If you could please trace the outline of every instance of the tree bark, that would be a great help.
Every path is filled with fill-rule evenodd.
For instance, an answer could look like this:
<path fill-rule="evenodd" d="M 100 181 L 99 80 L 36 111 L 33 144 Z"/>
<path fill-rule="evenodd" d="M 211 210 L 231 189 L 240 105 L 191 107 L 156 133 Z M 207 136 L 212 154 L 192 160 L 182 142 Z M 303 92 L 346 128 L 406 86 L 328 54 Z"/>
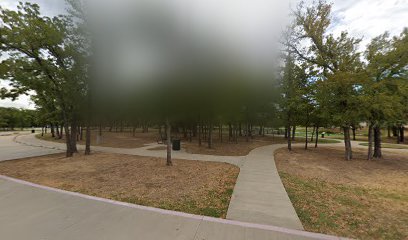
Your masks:
<path fill-rule="evenodd" d="M 405 142 L 405 135 L 404 134 L 405 128 L 406 127 L 402 126 L 399 128 L 400 134 L 399 133 L 400 142 L 403 143 Z"/>
<path fill-rule="evenodd" d="M 382 158 L 381 140 L 381 130 L 380 126 L 375 126 L 374 129 L 374 152 L 373 157 L 376 158 Z"/>
<path fill-rule="evenodd" d="M 373 156 L 373 124 L 371 123 L 369 123 L 368 136 L 368 155 L 367 159 L 370 160 L 372 160 Z"/>
<path fill-rule="evenodd" d="M 294 124 L 292 131 L 292 139 L 294 142 L 295 138 L 296 132 L 296 127 Z"/>
<path fill-rule="evenodd" d="M 313 127 L 311 138 L 310 142 L 311 141 L 312 144 L 314 141 L 315 127 L 314 125 Z"/>
<path fill-rule="evenodd" d="M 55 137 L 55 131 L 54 126 L 55 125 L 51 124 L 51 134 L 54 139 Z"/>
<path fill-rule="evenodd" d="M 238 141 L 238 129 L 236 125 L 234 125 L 234 141 L 237 145 Z"/>
<path fill-rule="evenodd" d="M 77 147 L 77 128 L 76 123 L 74 120 L 71 124 L 71 138 L 70 136 L 71 142 L 71 150 L 73 153 L 77 153 L 78 152 Z"/>
<path fill-rule="evenodd" d="M 392 129 L 393 137 L 396 137 L 398 134 L 398 130 L 396 126 L 393 126 Z"/>
<path fill-rule="evenodd" d="M 91 153 L 91 131 L 89 122 L 88 121 L 86 128 L 86 137 L 85 135 L 86 140 L 85 155 L 90 155 Z"/>
<path fill-rule="evenodd" d="M 356 128 L 353 124 L 352 129 L 353 139 L 355 142 L 356 138 Z"/>
<path fill-rule="evenodd" d="M 318 146 L 319 131 L 319 127 L 317 126 L 316 125 L 316 129 L 315 144 L 315 148 L 319 147 Z"/>
<path fill-rule="evenodd" d="M 68 125 L 65 121 L 64 124 L 65 135 L 66 145 L 66 157 L 71 157 L 73 156 L 73 152 L 71 146 L 71 139 Z"/>
<path fill-rule="evenodd" d="M 211 148 L 213 147 L 213 142 L 212 135 L 213 127 L 211 122 L 208 127 L 208 148 L 212 149 Z"/>
<path fill-rule="evenodd" d="M 402 143 L 400 142 L 400 138 L 399 133 L 400 135 L 399 129 L 399 127 L 396 132 L 396 135 L 395 136 L 397 141 L 397 145 L 398 144 Z"/>
<path fill-rule="evenodd" d="M 172 152 L 171 145 L 171 125 L 169 120 L 167 118 L 166 120 L 166 126 L 167 144 L 167 152 L 166 165 L 169 166 L 173 166 L 172 161 L 171 150 Z"/>
<path fill-rule="evenodd" d="M 343 128 L 344 135 L 345 151 L 345 160 L 347 160 L 348 161 L 352 159 L 352 151 L 350 135 L 350 127 L 348 126 L 344 127 Z"/>
<path fill-rule="evenodd" d="M 305 127 L 306 132 L 305 141 L 305 150 L 309 149 L 308 148 L 308 126 Z"/>
<path fill-rule="evenodd" d="M 250 127 L 248 123 L 246 125 L 246 132 L 245 136 L 246 138 L 246 142 L 249 142 L 249 137 L 250 137 L 249 133 L 250 131 Z"/>
<path fill-rule="evenodd" d="M 223 125 L 221 124 L 219 125 L 220 137 L 220 141 L 222 144 L 223 140 Z"/>
<path fill-rule="evenodd" d="M 59 125 L 57 124 L 55 128 L 57 136 L 56 137 L 57 139 L 61 139 L 61 133 L 60 135 Z"/>
<path fill-rule="evenodd" d="M 292 149 L 292 145 L 291 147 L 292 143 L 291 132 L 291 127 L 292 126 L 288 125 L 287 130 L 287 146 L 289 151 L 293 150 Z"/>
<path fill-rule="evenodd" d="M 200 147 L 202 144 L 202 138 L 201 140 L 202 136 L 202 131 L 201 122 L 200 125 L 198 127 L 198 142 Z"/>

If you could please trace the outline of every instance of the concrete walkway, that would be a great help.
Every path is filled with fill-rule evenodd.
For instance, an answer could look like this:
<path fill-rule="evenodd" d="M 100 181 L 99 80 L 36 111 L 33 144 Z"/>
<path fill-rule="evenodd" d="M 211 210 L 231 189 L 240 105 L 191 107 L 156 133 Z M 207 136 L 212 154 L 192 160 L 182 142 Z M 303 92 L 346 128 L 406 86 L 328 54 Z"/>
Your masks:
<path fill-rule="evenodd" d="M 68 239 L 105 240 L 128 240 L 135 239 L 152 240 L 181 239 L 202 240 L 206 239 L 217 240 L 239 240 L 254 239 L 258 240 L 285 239 L 341 239 L 331 236 L 270 226 L 219 219 L 176 212 L 113 201 L 46 187 L 6 177 L 0 175 L 0 227 L 1 239 L 26 240 L 63 240 Z"/>
<path fill-rule="evenodd" d="M 148 149 L 164 145 L 154 144 L 149 144 L 145 146 L 140 148 L 117 148 L 96 146 L 92 146 L 92 150 L 94 151 L 114 153 L 143 156 L 154 157 L 166 157 L 166 150 L 155 150 L 153 151 Z M 181 151 L 176 152 L 172 151 L 172 156 L 176 159 L 207 161 L 223 162 L 232 164 L 238 166 L 242 166 L 245 156 L 217 156 L 213 155 L 193 154 Z M 27 134 L 23 135 L 20 135 L 14 139 L 16 142 L 27 146 L 32 146 L 52 149 L 56 149 L 65 151 L 66 145 L 62 143 L 47 141 L 36 138 L 34 134 Z M 78 149 L 83 150 L 85 146 L 81 145 L 78 145 Z"/>
<path fill-rule="evenodd" d="M 295 211 L 283 185 L 277 171 L 274 160 L 274 150 L 286 146 L 282 144 L 262 147 L 252 150 L 246 157 L 228 156 L 221 156 L 193 154 L 182 152 L 174 152 L 173 157 L 181 159 L 223 162 L 234 164 L 240 167 L 240 172 L 231 199 L 227 214 L 227 219 L 236 220 L 254 223 L 265 224 L 294 229 L 303 230 L 302 225 Z M 145 147 L 132 149 L 126 149 L 103 147 L 93 147 L 94 151 L 108 152 L 144 156 L 161 157 L 165 156 L 165 151 L 152 151 L 147 149 L 155 147 L 158 145 L 152 144 Z M 65 149 L 64 144 L 41 140 L 31 134 L 29 135 L 22 135 L 15 139 L 23 144 L 52 148 Z"/>
<path fill-rule="evenodd" d="M 283 185 L 275 165 L 274 156 L 274 151 L 279 148 L 286 146 L 282 144 L 277 145 L 265 146 L 253 150 L 248 154 L 239 174 L 234 190 L 227 215 L 227 219 L 231 219 L 249 222 L 267 224 L 278 226 L 287 227 L 293 229 L 303 229 L 302 225 L 295 211 Z"/>
<path fill-rule="evenodd" d="M 20 144 L 14 141 L 17 136 L 13 133 L 3 133 L 0 136 L 0 161 L 16 159 L 31 157 L 45 155 L 62 152 L 61 150 L 54 149 L 42 148 Z"/>

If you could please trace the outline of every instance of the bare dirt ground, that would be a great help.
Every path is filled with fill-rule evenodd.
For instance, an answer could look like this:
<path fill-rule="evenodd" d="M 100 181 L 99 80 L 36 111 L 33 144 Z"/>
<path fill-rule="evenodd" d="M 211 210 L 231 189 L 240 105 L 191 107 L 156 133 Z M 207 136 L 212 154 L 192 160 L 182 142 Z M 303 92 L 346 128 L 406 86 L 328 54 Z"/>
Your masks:
<path fill-rule="evenodd" d="M 72 158 L 66 158 L 60 154 L 2 162 L 0 164 L 0 174 L 21 179 L 39 184 L 100 197 L 149 206 L 191 213 L 225 218 L 235 182 L 239 172 L 239 168 L 229 164 L 223 163 L 193 161 L 183 160 L 174 160 L 174 166 L 170 167 L 166 166 L 164 159 L 116 154 L 96 153 L 90 156 L 78 155 Z"/>
<path fill-rule="evenodd" d="M 275 159 L 282 180 L 294 206 L 306 230 L 362 239 L 408 239 L 408 154 L 394 153 L 390 150 L 384 150 L 385 159 L 370 161 L 366 160 L 366 150 L 360 149 L 354 149 L 354 158 L 351 162 L 343 160 L 344 150 L 340 147 L 322 147 L 306 151 L 301 148 L 296 148 L 290 153 L 285 149 L 281 149 L 276 152 Z"/>

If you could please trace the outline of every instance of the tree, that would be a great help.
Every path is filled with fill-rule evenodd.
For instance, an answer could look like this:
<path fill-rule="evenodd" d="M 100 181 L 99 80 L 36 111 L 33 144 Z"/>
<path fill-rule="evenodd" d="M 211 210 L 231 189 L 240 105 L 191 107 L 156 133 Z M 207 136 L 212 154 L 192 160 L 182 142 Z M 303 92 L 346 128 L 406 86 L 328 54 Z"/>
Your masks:
<path fill-rule="evenodd" d="M 80 42 L 76 33 L 75 24 L 69 16 L 60 16 L 51 18 L 42 16 L 38 5 L 29 3 L 19 3 L 17 11 L 0 9 L 0 17 L 3 22 L 0 28 L 0 50 L 7 52 L 7 59 L 2 61 L 0 65 L 0 77 L 10 81 L 13 88 L 9 91 L 3 90 L 3 95 L 13 97 L 31 90 L 37 93 L 45 95 L 54 100 L 54 105 L 60 108 L 66 136 L 66 157 L 71 157 L 76 150 L 76 134 L 83 100 L 87 92 L 87 86 L 82 74 L 84 67 L 83 56 L 78 51 Z"/>
<path fill-rule="evenodd" d="M 367 121 L 369 124 L 369 142 L 368 159 L 377 158 L 382 158 L 381 143 L 381 127 L 385 125 L 395 125 L 399 126 L 406 121 L 406 97 L 403 92 L 406 87 L 408 57 L 407 29 L 405 29 L 399 37 L 390 38 L 389 33 L 385 33 L 373 39 L 367 48 L 365 55 L 367 62 L 365 67 L 366 73 L 366 80 L 364 84 L 365 95 L 363 100 L 366 104 L 364 108 L 367 112 Z M 374 151 L 371 149 L 374 141 Z"/>
<path fill-rule="evenodd" d="M 295 14 L 295 36 L 296 42 L 288 44 L 291 50 L 296 53 L 299 58 L 320 68 L 320 76 L 318 82 L 320 86 L 320 96 L 321 104 L 325 111 L 331 114 L 333 123 L 342 127 L 344 135 L 345 149 L 345 160 L 352 160 L 352 154 L 350 134 L 350 126 L 354 123 L 358 121 L 359 117 L 358 113 L 360 108 L 358 97 L 361 93 L 361 73 L 362 65 L 360 61 L 360 55 L 357 51 L 358 44 L 362 40 L 351 37 L 344 31 L 337 37 L 327 32 L 331 22 L 330 14 L 332 5 L 324 1 L 320 1 L 309 7 L 303 8 L 303 4 L 300 4 Z"/>

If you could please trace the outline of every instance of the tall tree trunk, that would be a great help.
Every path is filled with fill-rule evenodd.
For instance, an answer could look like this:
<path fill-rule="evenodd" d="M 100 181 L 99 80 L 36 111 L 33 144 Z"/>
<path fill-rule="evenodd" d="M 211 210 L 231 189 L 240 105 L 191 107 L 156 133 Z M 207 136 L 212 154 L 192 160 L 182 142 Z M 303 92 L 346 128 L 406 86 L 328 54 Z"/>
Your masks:
<path fill-rule="evenodd" d="M 374 152 L 373 157 L 376 158 L 382 158 L 381 140 L 381 129 L 379 125 L 376 125 L 374 128 Z"/>
<path fill-rule="evenodd" d="M 51 134 L 54 139 L 55 137 L 55 131 L 54 126 L 52 123 L 50 127 L 51 127 Z"/>
<path fill-rule="evenodd" d="M 313 128 L 310 142 L 313 143 L 314 141 L 315 127 L 314 125 Z"/>
<path fill-rule="evenodd" d="M 292 126 L 288 125 L 287 130 L 287 146 L 289 151 L 293 150 L 292 149 L 292 144 L 291 131 L 291 127 Z"/>
<path fill-rule="evenodd" d="M 316 126 L 315 130 L 316 128 L 315 132 L 316 130 L 315 141 L 315 148 L 319 147 L 318 146 L 319 132 L 319 126 Z"/>
<path fill-rule="evenodd" d="M 200 122 L 200 125 L 198 127 L 198 142 L 200 147 L 202 144 L 202 138 L 201 140 L 202 136 L 202 127 Z"/>
<path fill-rule="evenodd" d="M 308 126 L 305 127 L 306 132 L 305 141 L 305 150 L 309 149 L 308 148 Z"/>
<path fill-rule="evenodd" d="M 172 166 L 172 158 L 171 153 L 172 149 L 171 138 L 171 125 L 169 120 L 167 118 L 166 120 L 166 126 L 167 144 L 167 156 L 166 161 L 167 159 L 166 165 L 168 166 Z"/>
<path fill-rule="evenodd" d="M 355 142 L 356 138 L 356 128 L 353 124 L 352 129 L 353 139 Z"/>
<path fill-rule="evenodd" d="M 66 157 L 72 157 L 73 155 L 72 147 L 71 142 L 71 138 L 68 125 L 67 122 L 64 122 L 65 137 L 66 143 Z"/>
<path fill-rule="evenodd" d="M 367 159 L 370 160 L 372 160 L 373 156 L 373 124 L 371 123 L 369 123 L 368 136 L 368 155 Z"/>
<path fill-rule="evenodd" d="M 187 129 L 185 125 L 183 125 L 183 131 L 182 129 L 183 133 L 183 138 L 186 139 L 187 139 Z"/>
<path fill-rule="evenodd" d="M 398 144 L 402 143 L 399 141 L 401 140 L 399 135 L 400 134 L 399 129 L 399 128 L 397 128 L 396 135 L 395 136 L 397 141 L 397 145 Z"/>
<path fill-rule="evenodd" d="M 191 144 L 192 141 L 193 133 L 194 129 L 193 131 L 194 128 L 190 125 L 189 134 L 189 141 Z"/>
<path fill-rule="evenodd" d="M 344 126 L 346 127 L 343 127 L 344 136 L 345 150 L 345 159 L 349 161 L 350 160 L 352 159 L 352 151 L 350 135 L 350 127 L 348 126 Z"/>
<path fill-rule="evenodd" d="M 208 127 L 208 148 L 212 149 L 211 148 L 213 147 L 213 142 L 212 135 L 213 127 L 211 122 Z"/>
<path fill-rule="evenodd" d="M 238 141 L 238 129 L 236 125 L 234 125 L 234 141 L 237 145 Z"/>
<path fill-rule="evenodd" d="M 231 143 L 233 136 L 233 131 L 231 123 L 229 123 L 228 126 L 229 130 L 228 128 L 229 132 L 229 140 Z"/>
<path fill-rule="evenodd" d="M 64 134 L 64 128 L 65 124 L 63 122 L 60 127 L 60 139 L 62 139 Z"/>
<path fill-rule="evenodd" d="M 77 153 L 78 152 L 77 147 L 77 128 L 75 120 L 71 123 L 71 138 L 70 136 L 71 142 L 71 150 L 73 153 Z"/>
<path fill-rule="evenodd" d="M 90 125 L 89 121 L 87 122 L 85 138 L 86 142 L 85 147 L 85 155 L 90 155 L 91 153 L 91 132 Z"/>
<path fill-rule="evenodd" d="M 59 126 L 60 125 L 56 124 L 55 129 L 57 135 L 56 136 L 57 139 L 61 139 L 61 135 L 59 130 Z"/>
<path fill-rule="evenodd" d="M 398 134 L 398 130 L 396 126 L 393 126 L 392 129 L 393 137 L 396 137 Z"/>
<path fill-rule="evenodd" d="M 404 136 L 405 127 L 403 126 L 401 126 L 399 130 L 400 132 L 399 136 L 401 144 L 402 143 L 406 142 L 405 141 L 405 134 Z"/>
<path fill-rule="evenodd" d="M 292 139 L 294 142 L 295 138 L 296 132 L 296 127 L 294 124 L 292 131 Z"/>
<path fill-rule="evenodd" d="M 194 123 L 193 126 L 193 130 L 192 131 L 193 137 L 196 137 L 197 135 L 197 123 Z"/>
<path fill-rule="evenodd" d="M 221 123 L 219 127 L 220 133 L 220 141 L 222 144 L 223 140 L 223 126 Z"/>
<path fill-rule="evenodd" d="M 245 136 L 246 138 L 246 142 L 250 142 L 249 141 L 250 134 L 249 136 L 250 128 L 248 122 L 246 125 L 246 132 Z"/>

